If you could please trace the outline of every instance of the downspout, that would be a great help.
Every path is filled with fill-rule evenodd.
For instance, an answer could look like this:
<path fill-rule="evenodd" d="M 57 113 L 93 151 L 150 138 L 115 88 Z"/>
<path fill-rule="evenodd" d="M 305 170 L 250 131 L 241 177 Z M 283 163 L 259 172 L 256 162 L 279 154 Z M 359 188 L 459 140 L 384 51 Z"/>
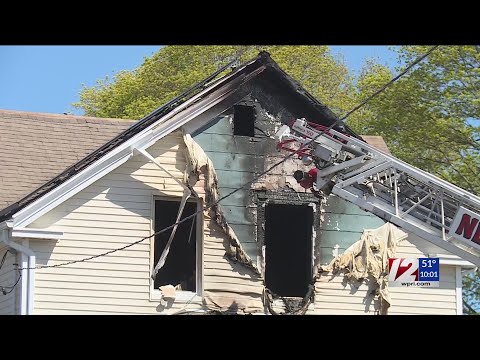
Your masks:
<path fill-rule="evenodd" d="M 23 280 L 22 282 L 22 295 L 20 298 L 20 303 L 21 315 L 29 315 L 33 314 L 34 304 L 34 281 L 36 261 L 35 253 L 28 247 L 28 240 L 24 240 L 24 245 L 21 245 L 16 242 L 10 240 L 11 230 L 11 225 L 5 222 L 0 224 L 0 241 L 2 241 L 8 246 L 22 253 L 22 255 L 27 257 L 27 261 L 22 261 L 22 268 L 21 272 L 22 276 L 22 280 L 26 278 L 26 293 L 23 291 L 25 283 Z M 27 269 L 24 268 L 26 264 Z"/>

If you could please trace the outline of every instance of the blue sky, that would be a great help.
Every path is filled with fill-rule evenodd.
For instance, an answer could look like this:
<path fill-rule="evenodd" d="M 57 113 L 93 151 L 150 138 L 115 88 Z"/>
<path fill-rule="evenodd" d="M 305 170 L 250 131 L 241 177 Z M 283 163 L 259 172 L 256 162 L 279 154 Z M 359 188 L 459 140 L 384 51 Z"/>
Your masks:
<path fill-rule="evenodd" d="M 145 57 L 154 54 L 161 46 L 154 46 L 0 46 L 0 109 L 58 113 L 73 112 L 71 104 L 79 99 L 78 95 L 83 84 L 90 86 L 94 85 L 97 79 L 103 79 L 106 75 L 110 76 L 121 70 L 131 70 L 140 65 Z M 372 58 L 393 68 L 395 64 L 395 53 L 386 46 L 332 46 L 332 53 L 342 55 L 347 67 L 355 72 L 359 71 L 365 58 Z M 81 114 L 77 109 L 74 113 Z"/>
<path fill-rule="evenodd" d="M 392 48 L 392 46 L 365 46 L 357 45 L 355 46 L 330 46 L 332 53 L 341 57 L 349 69 L 356 73 L 358 73 L 361 69 L 365 59 L 374 59 L 380 64 L 388 66 L 393 70 L 397 64 L 396 55 L 395 51 Z"/>

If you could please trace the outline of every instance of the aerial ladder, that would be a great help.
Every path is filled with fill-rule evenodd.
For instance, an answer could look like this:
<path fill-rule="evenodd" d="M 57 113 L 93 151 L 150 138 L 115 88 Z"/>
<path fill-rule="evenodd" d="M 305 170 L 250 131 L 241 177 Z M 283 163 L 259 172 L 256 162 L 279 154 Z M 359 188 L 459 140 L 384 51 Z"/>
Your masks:
<path fill-rule="evenodd" d="M 394 224 L 480 267 L 480 197 L 466 191 L 450 183 L 411 165 L 373 147 L 359 139 L 302 119 L 298 119 L 281 127 L 276 133 L 277 148 L 293 152 L 306 166 L 314 164 L 316 176 L 311 190 L 318 194 L 334 194 L 385 220 Z M 305 176 L 311 176 L 311 172 L 304 172 Z"/>

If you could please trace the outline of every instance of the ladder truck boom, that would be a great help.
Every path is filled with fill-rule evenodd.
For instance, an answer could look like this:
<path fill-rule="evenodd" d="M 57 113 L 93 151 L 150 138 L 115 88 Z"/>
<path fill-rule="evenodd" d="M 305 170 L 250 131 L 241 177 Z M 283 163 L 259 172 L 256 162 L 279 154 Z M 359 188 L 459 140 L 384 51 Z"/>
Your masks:
<path fill-rule="evenodd" d="M 446 250 L 455 254 L 480 267 L 480 197 L 466 191 L 450 183 L 381 151 L 358 139 L 331 129 L 320 135 L 326 128 L 320 125 L 310 123 L 303 119 L 298 119 L 289 125 L 284 125 L 276 132 L 277 148 L 295 152 L 305 165 L 314 164 L 316 169 L 316 178 L 313 183 L 312 191 L 320 191 L 328 195 L 332 193 L 376 215 L 381 218 L 425 239 Z M 292 144 L 300 144 L 298 149 L 291 148 Z"/>

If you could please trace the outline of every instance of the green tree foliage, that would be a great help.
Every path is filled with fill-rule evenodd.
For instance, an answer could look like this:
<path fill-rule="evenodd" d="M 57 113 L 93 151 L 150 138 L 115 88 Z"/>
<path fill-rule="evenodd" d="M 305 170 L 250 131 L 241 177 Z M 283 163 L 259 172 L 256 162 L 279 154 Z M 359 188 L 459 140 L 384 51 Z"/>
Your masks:
<path fill-rule="evenodd" d="M 469 275 L 465 276 L 463 280 L 463 293 L 464 313 L 472 315 L 480 313 L 480 307 L 479 303 L 480 299 L 480 273 L 478 270 L 476 273 Z"/>
<path fill-rule="evenodd" d="M 80 101 L 73 106 L 82 109 L 87 116 L 139 119 L 151 111 L 170 100 L 241 54 L 240 62 L 245 62 L 253 58 L 262 50 L 267 50 L 280 66 L 303 85 L 313 95 L 336 111 L 345 111 L 354 104 L 355 92 L 346 66 L 332 56 L 327 46 L 168 46 L 161 49 L 151 57 L 146 59 L 142 65 L 133 71 L 123 71 L 115 75 L 111 80 L 107 78 L 100 81 L 93 87 L 84 87 L 80 94 Z"/>
<path fill-rule="evenodd" d="M 441 46 L 406 75 L 349 118 L 347 122 L 357 133 L 383 136 L 393 154 L 403 160 L 447 180 L 475 194 L 480 194 L 480 143 L 480 130 L 478 124 L 480 117 L 480 46 Z M 331 55 L 328 46 L 168 46 L 161 49 L 135 70 L 119 72 L 112 80 L 106 78 L 90 88 L 84 87 L 80 95 L 80 101 L 73 105 L 89 116 L 139 119 L 206 77 L 225 64 L 240 55 L 242 63 L 256 56 L 260 50 L 267 50 L 276 62 L 314 96 L 341 116 L 392 78 L 393 74 L 389 69 L 369 60 L 358 78 L 351 76 L 343 63 Z M 399 63 L 408 64 L 431 48 L 427 46 L 404 46 L 397 49 Z M 471 307 L 478 306 L 480 298 L 478 289 L 479 273 L 465 280 L 466 300 Z"/>

